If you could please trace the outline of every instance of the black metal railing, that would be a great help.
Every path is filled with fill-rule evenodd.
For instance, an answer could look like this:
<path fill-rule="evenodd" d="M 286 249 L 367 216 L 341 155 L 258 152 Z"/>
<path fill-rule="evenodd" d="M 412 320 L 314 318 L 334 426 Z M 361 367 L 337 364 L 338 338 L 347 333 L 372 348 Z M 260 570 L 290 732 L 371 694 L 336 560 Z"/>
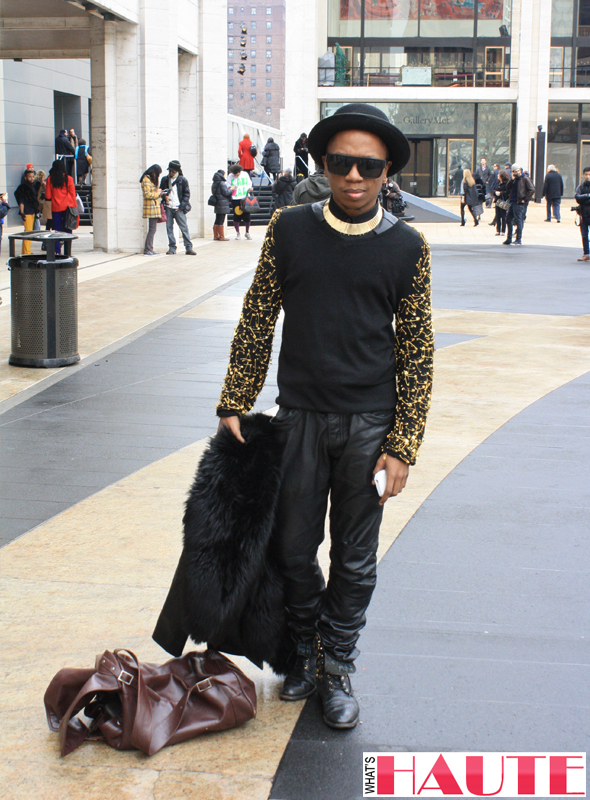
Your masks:
<path fill-rule="evenodd" d="M 445 66 L 443 67 L 432 67 L 430 83 L 425 85 L 437 86 L 478 87 L 490 87 L 494 88 L 509 87 L 511 79 L 515 80 L 516 70 L 506 67 L 497 71 L 478 69 L 462 66 Z M 349 86 L 356 87 L 363 86 L 370 87 L 375 86 L 390 87 L 403 85 L 401 68 L 381 68 L 365 67 L 362 71 L 358 66 L 347 70 L 344 76 L 336 75 L 335 69 L 318 68 L 318 86 Z"/>

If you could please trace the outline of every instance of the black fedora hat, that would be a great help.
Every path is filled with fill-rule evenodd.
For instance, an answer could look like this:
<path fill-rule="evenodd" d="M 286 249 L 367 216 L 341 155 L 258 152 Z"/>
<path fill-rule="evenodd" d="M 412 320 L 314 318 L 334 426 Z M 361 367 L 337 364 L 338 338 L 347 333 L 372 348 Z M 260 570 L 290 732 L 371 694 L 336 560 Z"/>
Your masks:
<path fill-rule="evenodd" d="M 354 103 L 343 106 L 335 111 L 333 115 L 322 120 L 314 126 L 308 137 L 308 149 L 315 162 L 322 164 L 322 158 L 326 153 L 328 141 L 338 132 L 346 130 L 363 130 L 374 134 L 380 138 L 386 145 L 391 166 L 388 171 L 388 175 L 396 174 L 406 165 L 410 157 L 410 147 L 408 141 L 403 133 L 391 123 L 385 113 L 375 107 L 365 103 Z"/>

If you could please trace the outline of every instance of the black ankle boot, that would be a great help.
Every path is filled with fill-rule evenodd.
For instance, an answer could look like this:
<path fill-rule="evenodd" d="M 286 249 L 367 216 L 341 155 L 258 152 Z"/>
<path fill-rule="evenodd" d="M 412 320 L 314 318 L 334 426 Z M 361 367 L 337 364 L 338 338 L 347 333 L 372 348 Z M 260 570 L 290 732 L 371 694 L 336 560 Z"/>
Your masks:
<path fill-rule="evenodd" d="M 319 680 L 318 690 L 322 705 L 324 722 L 331 728 L 340 729 L 348 729 L 353 728 L 357 725 L 359 716 L 359 707 L 351 686 L 349 675 L 335 675 L 325 672 Z"/>
<path fill-rule="evenodd" d="M 348 673 L 355 672 L 354 663 L 336 661 L 321 648 L 320 653 L 318 676 L 319 676 L 318 691 L 322 705 L 324 722 L 331 728 L 340 729 L 348 729 L 353 728 L 357 725 L 359 717 L 359 705 L 353 693 Z"/>
<path fill-rule="evenodd" d="M 294 666 L 290 673 L 286 676 L 282 689 L 279 696 L 281 700 L 290 701 L 295 701 L 304 699 L 310 696 L 316 691 L 317 683 L 316 670 L 317 672 L 317 646 L 315 642 L 310 643 L 299 644 L 297 648 L 297 658 Z"/>

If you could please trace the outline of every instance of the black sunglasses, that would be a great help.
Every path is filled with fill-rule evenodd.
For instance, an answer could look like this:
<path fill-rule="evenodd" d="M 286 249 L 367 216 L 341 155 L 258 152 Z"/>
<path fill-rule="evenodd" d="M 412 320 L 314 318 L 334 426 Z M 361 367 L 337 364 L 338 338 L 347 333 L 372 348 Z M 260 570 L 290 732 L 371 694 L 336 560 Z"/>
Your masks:
<path fill-rule="evenodd" d="M 326 162 L 329 172 L 338 175 L 347 175 L 355 163 L 361 177 L 374 179 L 380 178 L 388 162 L 385 160 L 369 157 L 358 157 L 340 154 L 326 154 Z"/>

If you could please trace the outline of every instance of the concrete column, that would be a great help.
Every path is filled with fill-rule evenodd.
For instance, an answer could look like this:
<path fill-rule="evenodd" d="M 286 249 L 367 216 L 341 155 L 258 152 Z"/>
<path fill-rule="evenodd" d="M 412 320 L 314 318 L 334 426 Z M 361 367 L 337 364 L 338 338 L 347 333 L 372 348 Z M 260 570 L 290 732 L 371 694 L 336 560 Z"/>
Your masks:
<path fill-rule="evenodd" d="M 8 190 L 6 163 L 7 163 L 6 150 L 5 119 L 4 118 L 4 75 L 3 60 L 0 59 L 0 193 Z"/>
<path fill-rule="evenodd" d="M 535 136 L 539 123 L 546 129 L 548 110 L 550 42 L 551 36 L 551 0 L 520 0 L 520 13 L 518 23 L 518 31 L 513 31 L 513 36 L 518 35 L 519 48 L 518 59 L 518 89 L 516 151 L 516 160 L 526 168 L 530 159 L 530 140 Z"/>
<path fill-rule="evenodd" d="M 316 0 L 301 0 L 297 3 L 286 2 L 285 55 L 285 108 L 281 113 L 281 128 L 285 136 L 284 166 L 289 166 L 294 163 L 293 146 L 302 132 L 308 133 L 319 119 L 319 106 L 317 96 L 317 65 L 321 8 L 325 8 L 325 2 L 319 2 L 320 8 L 316 8 Z M 323 54 L 327 45 L 327 38 L 320 47 Z"/>
<path fill-rule="evenodd" d="M 199 167 L 198 138 L 197 134 L 199 118 L 197 68 L 198 57 L 188 53 L 181 53 L 178 58 L 179 90 L 179 156 L 185 176 L 189 179 L 191 190 L 191 201 L 192 209 L 188 215 L 189 230 L 196 233 L 199 229 Z"/>
<path fill-rule="evenodd" d="M 218 3 L 204 2 L 199 3 L 199 51 L 197 76 L 198 80 L 198 103 L 199 109 L 197 150 L 199 163 L 199 182 L 195 184 L 192 193 L 194 197 L 193 207 L 198 215 L 198 236 L 212 237 L 213 209 L 207 206 L 213 174 L 219 169 L 227 169 L 227 77 L 225 56 L 220 53 L 220 42 L 227 42 L 227 2 L 224 0 Z"/>

